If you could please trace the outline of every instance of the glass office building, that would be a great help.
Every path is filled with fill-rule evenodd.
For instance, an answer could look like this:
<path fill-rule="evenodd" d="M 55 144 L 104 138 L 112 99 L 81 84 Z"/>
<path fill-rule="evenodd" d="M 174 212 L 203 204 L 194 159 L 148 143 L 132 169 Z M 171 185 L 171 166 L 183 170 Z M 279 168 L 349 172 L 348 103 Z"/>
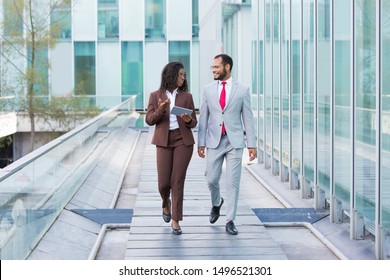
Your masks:
<path fill-rule="evenodd" d="M 259 165 L 295 190 L 299 189 L 302 199 L 314 198 L 314 208 L 329 210 L 331 222 L 349 225 L 351 239 L 363 239 L 369 234 L 375 237 L 377 259 L 390 259 L 390 173 L 388 169 L 390 158 L 390 54 L 390 2 L 382 0 L 143 0 L 78 0 L 67 6 L 63 6 L 50 16 L 52 21 L 61 21 L 62 27 L 56 46 L 42 55 L 51 61 L 46 85 L 48 94 L 63 95 L 76 90 L 96 97 L 97 105 L 101 102 L 108 106 L 118 105 L 127 95 L 137 95 L 136 109 L 145 110 L 150 93 L 159 87 L 161 69 L 168 61 L 177 60 L 184 62 L 196 108 L 200 107 L 202 87 L 213 80 L 208 66 L 217 53 L 225 52 L 232 56 L 234 61 L 233 77 L 251 87 L 253 111 L 257 122 Z M 13 15 L 6 4 L 12 0 L 3 0 L 0 9 L 1 19 L 5 20 Z M 7 86 L 13 78 L 12 71 L 7 71 L 7 76 L 2 75 L 0 82 Z M 12 30 L 23 34 L 23 26 L 16 20 Z M 8 68 L 3 59 L 0 65 L 2 72 Z M 11 30 L 3 29 L 3 35 L 9 34 Z M 18 65 L 24 62 L 14 60 Z"/>
<path fill-rule="evenodd" d="M 67 4 L 57 5 L 53 12 L 41 8 L 49 16 L 52 25 L 57 24 L 61 29 L 56 36 L 57 41 L 55 47 L 51 49 L 45 59 L 50 61 L 50 69 L 46 71 L 48 82 L 45 91 L 48 95 L 59 96 L 71 93 L 91 95 L 98 106 L 106 108 L 114 106 L 130 95 L 137 95 L 136 108 L 143 111 L 147 105 L 149 93 L 159 88 L 161 71 L 163 67 L 168 61 L 179 60 L 185 65 L 191 91 L 199 93 L 199 64 L 192 61 L 199 56 L 199 31 L 198 0 L 77 0 Z M 0 5 L 0 20 L 3 24 L 4 36 L 19 34 L 23 35 L 23 21 L 17 20 L 19 16 L 11 16 L 15 12 L 12 4 L 14 0 L 3 0 Z M 1 79 L 4 85 L 9 83 L 12 79 L 11 70 L 4 71 Z M 39 10 L 37 1 L 33 7 L 35 16 Z M 8 94 L 3 88 L 2 95 L 8 95 L 15 94 L 15 88 Z M 199 94 L 195 94 L 195 103 L 199 104 Z M 51 3 L 42 0 L 41 5 Z M 18 65 L 24 68 L 23 61 Z M 22 94 L 24 89 L 19 89 Z M 7 62 L 3 59 L 3 64 Z"/>

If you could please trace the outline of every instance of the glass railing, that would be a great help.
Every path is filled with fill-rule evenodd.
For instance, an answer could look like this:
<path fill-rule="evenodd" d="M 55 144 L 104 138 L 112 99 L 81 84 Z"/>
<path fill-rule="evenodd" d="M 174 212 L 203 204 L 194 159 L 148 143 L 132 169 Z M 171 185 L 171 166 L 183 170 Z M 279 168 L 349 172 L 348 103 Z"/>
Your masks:
<path fill-rule="evenodd" d="M 109 126 L 125 115 L 135 113 L 135 97 L 132 97 L 69 132 L 47 144 L 8 166 L 0 171 L 0 259 L 26 259 L 36 245 L 61 212 L 64 207 L 75 193 L 96 164 L 98 157 L 109 143 L 113 130 L 103 128 Z"/>

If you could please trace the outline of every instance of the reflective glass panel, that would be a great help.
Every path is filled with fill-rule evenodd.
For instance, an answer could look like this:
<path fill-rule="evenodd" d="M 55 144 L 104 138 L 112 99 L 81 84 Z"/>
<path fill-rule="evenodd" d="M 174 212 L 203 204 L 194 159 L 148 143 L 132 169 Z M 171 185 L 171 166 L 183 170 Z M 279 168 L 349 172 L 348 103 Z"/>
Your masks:
<path fill-rule="evenodd" d="M 178 61 L 182 63 L 184 65 L 186 73 L 186 77 L 189 89 L 190 91 L 191 87 L 191 83 L 190 79 L 191 75 L 190 54 L 190 42 L 188 41 L 170 41 L 169 44 L 169 60 L 170 62 L 174 61 Z"/>
<path fill-rule="evenodd" d="M 264 94 L 265 98 L 265 130 L 266 138 L 265 153 L 266 151 L 265 160 L 265 167 L 270 169 L 271 165 L 270 161 L 271 159 L 272 135 L 272 57 L 271 26 L 271 0 L 266 0 L 265 5 L 265 42 L 264 57 L 265 65 L 264 78 L 265 90 Z"/>
<path fill-rule="evenodd" d="M 34 85 L 33 90 L 34 94 L 39 96 L 48 95 L 49 91 L 49 83 L 48 79 L 49 72 L 48 49 L 40 46 L 36 46 L 34 50 L 34 72 L 33 70 L 34 78 Z M 32 49 L 30 46 L 28 49 L 28 65 L 31 70 L 32 64 Z"/>
<path fill-rule="evenodd" d="M 279 37 L 280 33 L 279 28 L 279 10 L 280 6 L 278 0 L 274 0 L 273 3 L 272 19 L 273 23 L 273 59 L 272 63 L 273 75 L 272 79 L 273 83 L 272 93 L 273 97 L 273 148 L 275 163 L 280 164 L 279 160 L 280 152 L 280 115 L 280 89 L 280 51 L 280 41 Z M 275 166 L 273 171 L 276 175 L 280 167 Z"/>
<path fill-rule="evenodd" d="M 258 82 L 259 80 L 258 87 L 259 85 L 258 91 L 259 95 L 258 96 L 259 100 L 258 101 L 259 119 L 258 123 L 259 147 L 263 154 L 263 160 L 264 158 L 264 66 L 265 68 L 264 61 L 264 0 L 260 0 L 258 3 L 259 7 L 258 8 L 259 13 L 258 18 L 259 18 L 258 23 L 258 32 L 259 36 L 258 55 L 259 64 L 258 73 Z"/>
<path fill-rule="evenodd" d="M 257 40 L 252 40 L 252 80 L 252 91 L 253 93 L 257 93 L 258 91 L 258 78 L 257 80 L 258 74 L 258 61 L 257 44 Z"/>
<path fill-rule="evenodd" d="M 301 173 L 301 151 L 302 153 L 301 144 L 301 70 L 301 39 L 300 41 L 301 33 L 301 1 L 297 0 L 293 0 L 291 3 L 291 38 L 292 42 L 291 49 L 291 61 L 292 65 L 291 69 L 292 73 L 291 88 L 292 119 L 291 121 L 292 125 L 291 130 L 292 152 L 291 150 L 292 164 L 291 169 L 297 175 Z"/>
<path fill-rule="evenodd" d="M 199 32 L 199 5 L 198 1 L 200 0 L 192 0 L 192 37 L 194 38 L 198 38 Z"/>
<path fill-rule="evenodd" d="M 339 1 L 334 1 L 334 75 L 334 132 L 334 158 L 333 162 L 334 166 L 333 170 L 334 174 L 334 193 L 336 198 L 341 202 L 344 209 L 350 209 L 351 172 L 351 156 L 352 152 L 351 137 L 351 96 L 350 75 L 351 71 L 350 64 L 350 49 L 351 45 L 350 24 L 351 17 L 350 4 L 350 0 L 341 0 Z"/>
<path fill-rule="evenodd" d="M 4 0 L 3 3 L 3 21 L 4 35 L 7 36 L 21 36 L 23 33 L 23 20 L 20 15 L 23 15 L 23 5 L 18 4 L 18 1 L 10 0 Z"/>
<path fill-rule="evenodd" d="M 75 67 L 75 93 L 77 94 L 96 95 L 96 66 L 95 43 L 93 42 L 74 42 Z"/>
<path fill-rule="evenodd" d="M 142 42 L 122 42 L 122 95 L 136 95 L 136 109 L 143 109 L 143 46 Z"/>
<path fill-rule="evenodd" d="M 119 18 L 118 5 L 117 0 L 98 0 L 98 38 L 102 39 L 119 38 Z"/>
<path fill-rule="evenodd" d="M 331 164 L 330 159 L 331 152 L 330 137 L 330 119 L 331 103 L 330 105 L 331 85 L 331 52 L 330 29 L 330 0 L 318 0 L 317 3 L 317 140 L 317 181 L 319 186 L 328 194 L 330 190 L 330 168 Z"/>
<path fill-rule="evenodd" d="M 355 52 L 355 68 L 354 72 L 355 78 L 355 101 L 356 105 L 355 112 L 355 165 L 354 180 L 356 193 L 354 194 L 355 206 L 358 212 L 373 222 L 375 219 L 375 194 L 376 172 L 375 159 L 376 155 L 375 151 L 376 147 L 376 105 L 375 99 L 376 91 L 376 23 L 376 2 L 368 0 L 357 0 L 355 3 L 355 43 L 356 47 Z"/>
<path fill-rule="evenodd" d="M 288 167 L 290 166 L 289 161 L 290 154 L 289 143 L 289 134 L 290 128 L 289 130 L 290 113 L 289 115 L 290 106 L 289 102 L 290 102 L 289 94 L 290 90 L 289 86 L 290 76 L 290 5 L 290 1 L 286 0 L 282 0 L 281 3 L 281 86 L 282 106 L 281 110 L 282 120 L 282 160 L 283 165 Z"/>
<path fill-rule="evenodd" d="M 62 39 L 71 39 L 72 34 L 71 33 L 72 29 L 71 16 L 71 2 L 70 2 L 66 4 L 63 4 L 54 8 L 51 14 L 51 36 Z"/>
<path fill-rule="evenodd" d="M 303 172 L 305 179 L 311 181 L 309 182 L 314 183 L 314 167 L 315 153 L 314 149 L 315 145 L 314 126 L 314 71 L 315 73 L 314 64 L 314 4 L 315 4 L 313 0 L 304 0 L 303 3 L 303 74 L 303 159 L 304 167 Z"/>
<path fill-rule="evenodd" d="M 145 38 L 155 40 L 165 40 L 166 32 L 165 27 L 166 29 L 166 5 L 165 0 L 145 0 Z"/>
<path fill-rule="evenodd" d="M 381 28 L 382 32 L 381 37 L 381 101 L 382 108 L 381 125 L 381 176 L 380 181 L 381 179 L 380 201 L 380 224 L 388 233 L 390 229 L 390 79 L 387 77 L 390 72 L 390 1 L 381 1 Z"/>

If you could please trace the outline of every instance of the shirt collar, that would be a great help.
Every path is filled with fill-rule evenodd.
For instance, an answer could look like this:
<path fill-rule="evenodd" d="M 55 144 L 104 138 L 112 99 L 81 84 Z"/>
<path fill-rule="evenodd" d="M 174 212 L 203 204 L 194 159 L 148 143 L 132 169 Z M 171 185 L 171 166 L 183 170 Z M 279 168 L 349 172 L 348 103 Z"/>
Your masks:
<path fill-rule="evenodd" d="M 167 94 L 170 93 L 173 95 L 177 94 L 178 92 L 178 88 L 177 88 L 171 93 L 167 88 L 166 91 Z"/>
<path fill-rule="evenodd" d="M 233 83 L 232 82 L 232 77 L 231 75 L 229 79 L 225 81 L 227 86 L 228 83 L 229 84 Z M 218 81 L 218 83 L 221 87 L 223 81 Z"/>

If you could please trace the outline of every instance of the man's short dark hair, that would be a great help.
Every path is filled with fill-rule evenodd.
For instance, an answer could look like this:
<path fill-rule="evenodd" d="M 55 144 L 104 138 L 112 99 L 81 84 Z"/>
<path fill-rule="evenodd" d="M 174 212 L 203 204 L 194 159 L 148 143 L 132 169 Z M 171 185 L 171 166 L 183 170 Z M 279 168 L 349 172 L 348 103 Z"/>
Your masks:
<path fill-rule="evenodd" d="M 233 65 L 233 61 L 231 57 L 229 55 L 225 54 L 219 54 L 215 56 L 214 59 L 220 58 L 221 56 L 223 65 L 229 64 L 230 66 L 230 71 L 232 71 Z"/>

